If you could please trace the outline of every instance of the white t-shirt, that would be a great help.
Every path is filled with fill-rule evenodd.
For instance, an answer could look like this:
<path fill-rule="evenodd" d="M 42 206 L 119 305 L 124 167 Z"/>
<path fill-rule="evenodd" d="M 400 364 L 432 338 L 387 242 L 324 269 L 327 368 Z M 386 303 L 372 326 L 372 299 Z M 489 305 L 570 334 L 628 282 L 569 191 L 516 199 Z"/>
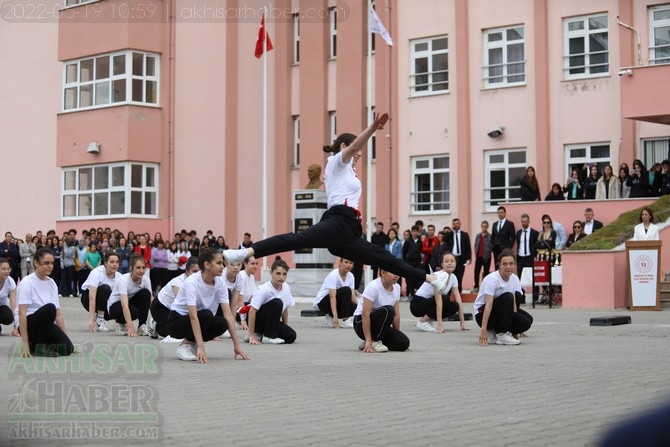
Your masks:
<path fill-rule="evenodd" d="M 175 286 L 180 289 L 181 289 L 183 283 L 186 278 L 186 273 L 177 276 L 171 280 L 164 286 L 163 286 L 158 294 L 157 298 L 161 304 L 163 304 L 169 310 L 176 296 L 174 293 L 173 286 Z"/>
<path fill-rule="evenodd" d="M 31 274 L 22 279 L 17 289 L 17 302 L 19 306 L 26 304 L 28 305 L 26 315 L 30 315 L 46 304 L 53 303 L 57 309 L 60 308 L 58 293 L 58 288 L 53 280 L 49 276 L 42 280 L 34 273 Z"/>
<path fill-rule="evenodd" d="M 486 302 L 486 295 L 492 295 L 494 299 L 495 299 L 505 293 L 509 292 L 513 294 L 516 292 L 522 292 L 522 289 L 520 281 L 516 274 L 512 274 L 506 283 L 502 278 L 499 271 L 495 271 L 485 277 L 482 282 L 476 299 L 474 303 L 474 312 L 477 313 L 480 307 L 484 306 Z"/>
<path fill-rule="evenodd" d="M 196 272 L 188 277 L 184 280 L 181 287 L 170 308 L 181 315 L 188 315 L 188 306 L 195 306 L 197 311 L 207 309 L 216 314 L 218 307 L 222 304 L 229 305 L 228 292 L 222 277 L 214 277 L 214 285 L 206 284 L 202 279 L 202 272 Z"/>
<path fill-rule="evenodd" d="M 244 286 L 242 290 L 242 294 L 245 303 L 249 303 L 250 299 L 255 295 L 257 289 L 255 281 L 255 277 L 252 275 L 248 275 L 243 269 L 238 276 L 242 278 L 244 282 Z"/>
<path fill-rule="evenodd" d="M 135 283 L 131 278 L 131 273 L 124 274 L 117 280 L 107 303 L 107 307 L 108 311 L 115 302 L 120 302 L 120 295 L 127 295 L 128 299 L 132 298 L 138 292 L 143 289 L 151 290 L 151 281 L 145 274 L 141 279 L 139 284 Z"/>
<path fill-rule="evenodd" d="M 434 290 L 435 290 L 431 284 L 425 281 L 417 291 L 416 290 L 415 297 L 418 298 L 430 298 L 434 297 Z M 446 291 L 451 291 L 454 287 L 458 288 L 458 280 L 453 273 L 449 277 Z M 442 270 L 441 270 L 434 273 L 434 275 L 441 279 L 449 274 Z"/>
<path fill-rule="evenodd" d="M 236 290 L 242 292 L 245 282 L 244 278 L 239 274 L 235 278 L 233 282 L 229 281 L 227 277 L 227 268 L 225 268 L 221 277 L 222 277 L 228 290 L 232 293 Z"/>
<path fill-rule="evenodd" d="M 325 169 L 324 178 L 328 201 L 328 208 L 337 205 L 346 205 L 353 208 L 358 209 L 362 190 L 360 181 L 356 175 L 351 162 L 345 164 L 342 160 L 343 151 L 341 151 L 336 154 L 329 157 Z"/>
<path fill-rule="evenodd" d="M 399 284 L 393 284 L 391 291 L 386 290 L 383 285 L 379 277 L 371 282 L 366 286 L 362 295 L 362 299 L 359 299 L 357 307 L 354 313 L 354 316 L 362 315 L 364 300 L 372 301 L 372 311 L 388 305 L 393 306 L 400 298 L 400 293 L 401 289 Z"/>
<path fill-rule="evenodd" d="M 258 288 L 250 303 L 253 308 L 257 310 L 266 303 L 275 298 L 279 298 L 282 300 L 283 304 L 282 312 L 288 308 L 294 306 L 295 302 L 291 293 L 289 284 L 284 283 L 282 285 L 282 289 L 280 290 L 275 289 L 270 280 L 259 287 Z"/>
<path fill-rule="evenodd" d="M 5 281 L 2 288 L 0 290 L 0 306 L 9 306 L 10 304 L 9 299 L 9 295 L 11 291 L 16 289 L 16 283 L 12 277 L 8 277 Z M 11 310 L 14 311 L 14 309 Z"/>
<path fill-rule="evenodd" d="M 105 265 L 99 265 L 90 272 L 88 278 L 81 287 L 82 290 L 88 290 L 90 286 L 97 288 L 104 284 L 109 286 L 113 291 L 116 282 L 122 275 L 120 272 L 115 272 L 114 278 L 110 278 L 106 273 L 106 269 Z"/>
<path fill-rule="evenodd" d="M 348 271 L 343 281 L 341 277 L 339 269 L 335 269 L 327 275 L 322 284 L 321 288 L 317 294 L 313 302 L 313 308 L 318 310 L 318 305 L 322 299 L 330 294 L 330 290 L 332 289 L 336 290 L 342 287 L 349 287 L 354 290 L 355 282 L 353 274 Z"/>

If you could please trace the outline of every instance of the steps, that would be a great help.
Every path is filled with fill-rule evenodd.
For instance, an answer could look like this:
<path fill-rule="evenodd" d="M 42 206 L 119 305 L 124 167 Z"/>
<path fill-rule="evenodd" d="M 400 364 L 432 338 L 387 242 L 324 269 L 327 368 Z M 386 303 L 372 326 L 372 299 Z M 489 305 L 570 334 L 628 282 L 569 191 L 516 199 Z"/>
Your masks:
<path fill-rule="evenodd" d="M 661 306 L 664 308 L 670 308 L 670 272 L 665 272 L 663 278 L 660 282 L 660 296 Z"/>

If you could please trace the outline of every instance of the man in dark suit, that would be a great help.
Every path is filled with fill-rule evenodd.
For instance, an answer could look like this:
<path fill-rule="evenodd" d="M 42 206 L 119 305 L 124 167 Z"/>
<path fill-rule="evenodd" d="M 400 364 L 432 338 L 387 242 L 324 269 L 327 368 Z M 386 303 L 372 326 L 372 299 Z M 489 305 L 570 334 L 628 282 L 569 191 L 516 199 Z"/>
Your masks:
<path fill-rule="evenodd" d="M 521 214 L 521 229 L 517 231 L 516 236 L 517 250 L 517 270 L 519 278 L 521 278 L 521 274 L 524 267 L 533 267 L 533 260 L 534 258 L 532 253 L 533 247 L 537 242 L 539 234 L 537 230 L 531 228 L 529 224 L 530 222 L 529 214 Z"/>
<path fill-rule="evenodd" d="M 507 248 L 512 249 L 515 242 L 515 228 L 513 223 L 506 219 L 506 208 L 500 205 L 497 209 L 498 221 L 493 223 L 492 236 L 492 250 L 495 258 L 494 258 L 496 269 L 498 269 L 499 264 L 498 260 L 499 256 L 503 249 Z"/>
<path fill-rule="evenodd" d="M 12 233 L 8 231 L 5 234 L 5 240 L 2 242 L 0 242 L 0 256 L 8 260 L 11 270 L 10 276 L 17 282 L 18 282 L 20 271 L 20 256 L 18 246 L 13 242 L 14 240 Z"/>
<path fill-rule="evenodd" d="M 586 221 L 582 222 L 583 226 L 583 230 L 585 234 L 589 235 L 593 232 L 603 227 L 603 223 L 594 219 L 594 212 L 592 208 L 586 208 L 584 214 L 585 220 Z"/>
<path fill-rule="evenodd" d="M 371 243 L 372 243 L 384 249 L 386 245 L 389 241 L 389 237 L 384 231 L 384 222 L 377 222 L 375 226 L 375 232 L 371 236 Z M 373 279 L 376 279 L 378 275 L 379 267 L 376 265 L 371 265 L 373 275 Z"/>
<path fill-rule="evenodd" d="M 452 219 L 453 241 L 452 251 L 456 259 L 456 267 L 454 274 L 458 281 L 458 286 L 459 292 L 462 292 L 462 281 L 464 274 L 466 264 L 467 266 L 471 261 L 471 247 L 468 233 L 461 230 L 461 224 L 460 219 L 456 218 Z"/>
<path fill-rule="evenodd" d="M 420 230 L 418 224 L 411 227 L 411 238 L 404 242 L 402 249 L 403 258 L 406 263 L 414 267 L 418 267 L 421 266 L 421 253 L 422 243 L 419 234 Z M 421 285 L 413 282 L 410 278 L 406 278 L 406 292 L 408 297 L 412 296 L 414 293 Z"/>

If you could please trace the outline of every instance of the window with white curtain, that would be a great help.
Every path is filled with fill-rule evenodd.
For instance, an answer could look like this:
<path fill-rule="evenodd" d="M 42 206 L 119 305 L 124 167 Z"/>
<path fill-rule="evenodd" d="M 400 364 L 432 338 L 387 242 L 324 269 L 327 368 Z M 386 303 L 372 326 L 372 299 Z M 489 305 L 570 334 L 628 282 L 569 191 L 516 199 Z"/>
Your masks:
<path fill-rule="evenodd" d="M 410 45 L 411 51 L 411 62 L 410 87 L 412 96 L 425 95 L 435 93 L 447 93 L 449 88 L 448 79 L 448 36 L 440 36 L 438 37 L 412 40 Z"/>
<path fill-rule="evenodd" d="M 413 157 L 411 160 L 413 182 L 410 203 L 412 212 L 416 213 L 427 212 L 448 212 L 450 208 L 450 182 L 449 155 L 444 155 Z"/>
<path fill-rule="evenodd" d="M 519 201 L 521 200 L 520 187 L 520 179 L 524 175 L 527 166 L 526 161 L 526 149 L 510 149 L 508 150 L 485 151 L 486 176 L 485 181 L 485 206 L 488 211 L 494 211 L 500 203 Z"/>
<path fill-rule="evenodd" d="M 655 64 L 665 64 L 670 63 L 670 4 L 649 7 L 650 23 L 650 58 L 650 63 Z"/>
<path fill-rule="evenodd" d="M 670 159 L 670 137 L 661 138 L 647 139 L 642 141 L 643 145 L 643 155 L 642 160 L 647 168 L 651 167 L 654 163 L 660 163 L 664 160 Z"/>
<path fill-rule="evenodd" d="M 565 44 L 564 68 L 566 79 L 572 79 L 606 75 L 609 74 L 609 52 L 608 19 L 607 15 L 594 15 L 567 19 L 564 22 Z"/>
<path fill-rule="evenodd" d="M 599 143 L 566 145 L 566 173 L 565 178 L 570 177 L 573 168 L 582 170 L 585 164 L 596 164 L 601 173 L 606 165 L 611 163 L 611 155 L 610 144 L 605 142 Z"/>
<path fill-rule="evenodd" d="M 520 85 L 525 84 L 525 49 L 524 26 L 509 27 L 484 30 L 484 37 L 485 48 L 484 59 L 484 83 L 485 87 L 496 87 L 512 85 Z"/>

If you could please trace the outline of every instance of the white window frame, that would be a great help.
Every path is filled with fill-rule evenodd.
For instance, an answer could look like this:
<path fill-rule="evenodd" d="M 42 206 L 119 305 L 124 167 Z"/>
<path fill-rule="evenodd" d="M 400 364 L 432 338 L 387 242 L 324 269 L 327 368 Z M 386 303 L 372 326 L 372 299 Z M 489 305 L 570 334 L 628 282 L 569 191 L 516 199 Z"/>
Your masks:
<path fill-rule="evenodd" d="M 520 191 L 519 178 L 524 173 L 527 166 L 527 148 L 512 148 L 503 150 L 492 150 L 484 152 L 485 168 L 485 209 L 490 212 L 495 211 L 500 204 L 509 202 L 520 201 Z M 492 173 L 503 171 L 505 174 L 505 185 L 501 187 L 493 187 L 491 180 Z M 516 160 L 523 153 L 523 160 Z M 496 191 L 495 197 L 492 199 L 493 191 Z M 499 196 L 502 191 L 503 195 Z"/>
<path fill-rule="evenodd" d="M 116 163 L 89 165 L 63 168 L 61 172 L 61 220 L 84 220 L 134 217 L 158 218 L 159 188 L 159 164 L 153 163 L 121 162 Z M 132 179 L 133 167 L 139 167 L 141 171 L 140 185 L 133 186 Z M 113 196 L 122 199 L 124 209 L 120 212 L 112 213 L 114 201 Z M 106 195 L 106 213 L 96 208 L 102 204 L 97 201 L 96 195 L 102 198 Z M 133 213 L 133 197 L 139 197 L 139 201 L 140 213 Z M 123 177 L 114 177 L 114 169 L 123 168 Z M 101 174 L 106 171 L 107 181 L 105 185 L 95 184 L 106 176 Z M 153 182 L 149 181 L 149 172 L 153 172 Z M 148 206 L 151 212 L 145 212 Z"/>
<path fill-rule="evenodd" d="M 293 33 L 293 58 L 292 63 L 295 65 L 299 64 L 300 60 L 300 14 L 296 13 L 292 15 Z"/>
<path fill-rule="evenodd" d="M 330 134 L 329 139 L 329 144 L 332 144 L 337 138 L 337 115 L 336 111 L 332 110 L 328 112 L 329 126 L 329 130 Z"/>
<path fill-rule="evenodd" d="M 612 151 L 611 142 L 593 142 L 595 143 L 577 144 L 565 145 L 565 156 L 566 164 L 565 179 L 569 178 L 571 175 L 573 166 L 583 169 L 584 164 L 596 163 L 598 166 L 601 173 L 605 165 L 611 164 Z M 608 150 L 608 156 L 596 156 L 595 151 L 603 150 L 606 146 Z M 583 151 L 583 155 L 579 154 L 579 151 Z M 618 176 L 618 169 L 616 173 Z"/>
<path fill-rule="evenodd" d="M 335 7 L 328 8 L 329 24 L 329 59 L 335 59 L 337 55 L 337 13 L 338 9 Z"/>
<path fill-rule="evenodd" d="M 670 4 L 663 5 L 653 6 L 649 7 L 649 19 L 650 23 L 649 28 L 650 30 L 649 35 L 650 39 L 649 48 L 649 64 L 666 64 L 670 63 Z M 657 28 L 668 28 L 669 35 L 665 44 L 657 44 L 655 35 Z M 654 16 L 658 13 L 668 14 L 667 18 L 656 20 Z M 666 54 L 657 54 L 662 52 Z"/>
<path fill-rule="evenodd" d="M 642 139 L 641 143 L 642 153 L 641 159 L 647 168 L 648 170 L 655 162 L 661 163 L 662 161 L 670 158 L 668 154 L 670 147 L 670 136 L 666 137 L 660 138 L 650 138 Z"/>
<path fill-rule="evenodd" d="M 376 48 L 376 41 L 375 34 L 374 32 L 370 32 L 370 53 L 374 55 Z M 370 7 L 374 10 L 376 11 L 376 1 L 374 0 L 370 0 Z M 368 18 L 369 22 L 370 18 Z M 370 26 L 368 23 L 368 27 Z"/>
<path fill-rule="evenodd" d="M 300 115 L 293 115 L 292 118 L 293 135 L 292 156 L 292 167 L 296 168 L 300 166 Z"/>
<path fill-rule="evenodd" d="M 84 4 L 96 2 L 101 0 L 65 0 L 65 4 L 63 8 L 64 9 L 77 6 Z"/>
<path fill-rule="evenodd" d="M 568 18 L 564 19 L 564 75 L 566 80 L 596 77 L 609 76 L 610 72 L 610 50 L 609 19 L 606 13 L 592 15 Z M 607 49 L 602 51 L 591 51 L 590 37 L 598 34 L 606 34 Z M 571 54 L 570 49 L 570 39 L 583 39 L 584 49 L 584 53 L 579 53 Z M 600 28 L 590 29 L 590 24 L 591 20 L 604 18 L 606 22 L 606 28 Z M 592 63 L 591 59 L 601 54 L 606 55 L 606 63 Z M 583 65 L 570 66 L 571 58 L 584 57 Z M 581 23 L 582 27 L 581 29 L 570 30 L 571 25 Z M 605 71 L 593 71 L 603 66 L 605 67 Z M 584 72 L 571 72 L 582 68 Z"/>
<path fill-rule="evenodd" d="M 435 154 L 437 155 L 413 157 L 410 159 L 411 169 L 411 180 L 410 209 L 412 214 L 444 214 L 450 212 L 450 184 L 451 180 L 450 175 L 450 158 L 449 154 Z M 437 189 L 436 181 L 438 181 L 435 175 L 446 174 L 447 182 L 447 189 Z M 437 161 L 441 161 L 443 164 L 446 159 L 446 166 L 435 167 Z"/>
<path fill-rule="evenodd" d="M 160 107 L 160 75 L 160 54 L 128 50 L 65 61 L 63 65 L 62 111 L 69 112 L 109 107 L 124 104 L 131 104 L 154 107 Z M 134 67 L 133 62 L 136 57 L 141 60 L 141 66 L 138 74 L 134 74 Z M 123 73 L 115 73 L 115 64 L 124 63 Z M 98 73 L 104 66 L 105 60 L 107 67 L 107 75 Z M 153 74 L 147 74 L 147 67 L 153 64 Z M 114 97 L 116 92 L 123 96 Z M 147 92 L 151 92 L 152 96 L 148 97 Z"/>
<path fill-rule="evenodd" d="M 484 54 L 483 77 L 485 88 L 497 88 L 501 87 L 526 85 L 526 75 L 525 70 L 526 66 L 525 29 L 524 25 L 515 25 L 484 30 L 483 43 L 484 41 Z M 509 47 L 521 45 L 523 53 L 520 60 L 510 60 L 513 54 Z M 493 52 L 499 52 L 501 56 L 501 61 L 495 63 L 491 60 Z M 496 35 L 500 35 L 500 39 L 493 40 Z M 520 65 L 521 71 L 516 73 Z M 515 34 L 520 37 L 515 38 Z"/>
<path fill-rule="evenodd" d="M 410 41 L 410 66 L 411 70 L 410 79 L 410 96 L 424 96 L 438 94 L 449 93 L 449 54 L 448 35 L 441 35 L 428 38 L 417 39 Z M 446 63 L 446 70 L 435 71 L 433 67 L 434 58 L 444 55 Z M 424 58 L 426 62 L 426 72 L 421 72 L 417 73 L 417 60 L 423 60 Z M 446 40 L 446 48 L 433 49 L 435 45 L 443 40 Z M 437 76 L 446 76 L 446 80 L 436 80 Z M 426 82 L 422 82 L 424 78 Z"/>

